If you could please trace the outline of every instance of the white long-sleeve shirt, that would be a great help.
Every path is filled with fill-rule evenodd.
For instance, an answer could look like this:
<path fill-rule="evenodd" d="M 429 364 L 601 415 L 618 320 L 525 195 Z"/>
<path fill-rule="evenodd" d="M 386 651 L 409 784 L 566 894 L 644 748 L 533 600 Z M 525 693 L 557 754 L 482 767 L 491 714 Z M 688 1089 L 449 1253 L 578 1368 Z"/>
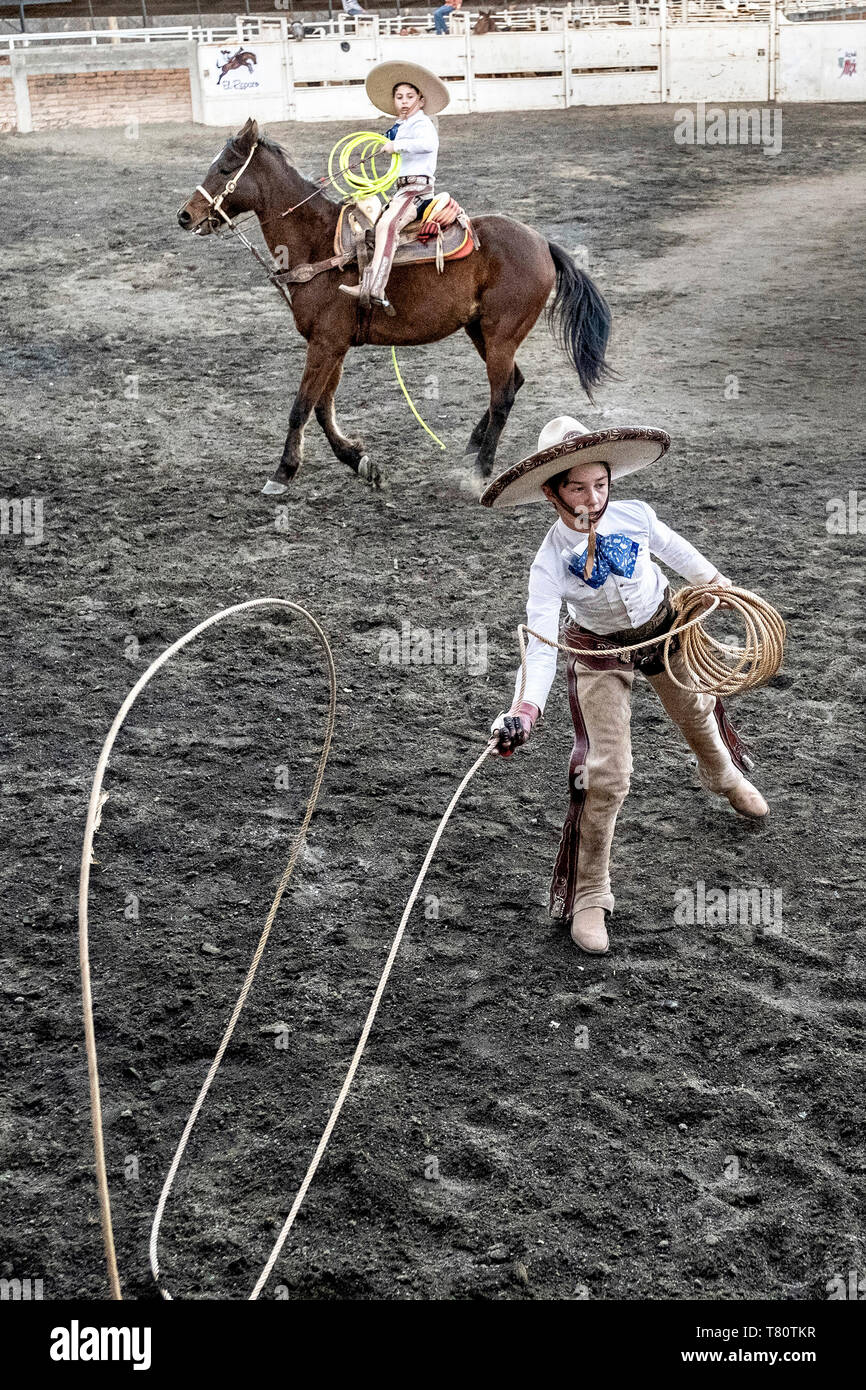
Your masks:
<path fill-rule="evenodd" d="M 404 121 L 397 123 L 397 132 L 392 141 L 395 148 L 402 156 L 399 173 L 401 177 L 427 177 L 432 184 L 435 174 L 439 142 L 436 128 L 432 121 L 422 110 L 418 110 Z"/>
<path fill-rule="evenodd" d="M 661 521 L 649 505 L 638 500 L 610 502 L 596 528 L 597 536 L 623 534 L 637 542 L 639 547 L 632 576 L 628 578 L 611 573 L 599 588 L 594 589 L 567 568 L 570 560 L 586 553 L 588 533 L 574 531 L 558 518 L 540 546 L 530 570 L 526 625 L 552 640 L 558 640 L 561 604 L 564 598 L 569 616 L 579 625 L 601 635 L 642 626 L 660 605 L 668 580 L 651 558 L 653 554 L 690 583 L 702 583 L 718 571 L 696 548 Z M 527 678 L 523 699 L 543 710 L 556 670 L 558 651 L 530 636 L 526 650 Z M 515 678 L 515 702 L 519 693 L 520 669 Z"/>

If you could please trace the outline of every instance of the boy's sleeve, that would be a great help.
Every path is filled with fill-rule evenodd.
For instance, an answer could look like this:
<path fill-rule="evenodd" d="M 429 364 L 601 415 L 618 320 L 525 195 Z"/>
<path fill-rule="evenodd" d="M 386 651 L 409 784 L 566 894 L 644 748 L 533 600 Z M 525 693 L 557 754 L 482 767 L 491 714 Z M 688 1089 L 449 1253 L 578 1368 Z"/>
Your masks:
<path fill-rule="evenodd" d="M 546 566 L 536 560 L 531 567 L 527 603 L 527 625 L 552 641 L 558 640 L 562 593 Z M 527 641 L 526 652 L 527 676 L 523 700 L 534 704 L 543 711 L 556 671 L 558 650 L 530 636 Z M 519 698 L 521 672 L 519 667 L 516 673 L 513 706 Z"/>
<path fill-rule="evenodd" d="M 707 582 L 717 571 L 718 567 L 709 561 L 692 545 L 658 518 L 654 510 L 647 504 L 643 504 L 649 521 L 649 548 L 651 553 L 692 584 Z"/>
<path fill-rule="evenodd" d="M 422 122 L 412 123 L 411 133 L 402 133 L 392 141 L 397 152 L 419 154 L 434 152 L 438 149 L 438 136 L 435 128 L 429 119 Z"/>

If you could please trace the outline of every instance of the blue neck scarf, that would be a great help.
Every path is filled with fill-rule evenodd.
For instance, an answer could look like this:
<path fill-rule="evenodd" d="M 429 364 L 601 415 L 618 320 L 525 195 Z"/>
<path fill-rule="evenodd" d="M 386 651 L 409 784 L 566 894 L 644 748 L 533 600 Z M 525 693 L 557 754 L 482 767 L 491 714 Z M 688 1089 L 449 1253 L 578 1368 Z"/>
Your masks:
<path fill-rule="evenodd" d="M 597 535 L 593 569 L 589 579 L 584 579 L 584 572 L 588 551 L 588 544 L 580 555 L 573 554 L 568 563 L 568 569 L 594 590 L 600 588 L 611 574 L 629 578 L 633 575 L 639 548 L 638 542 L 623 534 Z"/>

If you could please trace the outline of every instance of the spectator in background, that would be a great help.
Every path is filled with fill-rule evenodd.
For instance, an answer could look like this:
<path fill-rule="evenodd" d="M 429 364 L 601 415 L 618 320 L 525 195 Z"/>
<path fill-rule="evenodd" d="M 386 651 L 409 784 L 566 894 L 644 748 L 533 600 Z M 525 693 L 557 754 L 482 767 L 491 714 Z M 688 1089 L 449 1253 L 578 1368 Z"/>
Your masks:
<path fill-rule="evenodd" d="M 460 9 L 464 0 L 451 0 L 451 3 L 447 3 L 442 5 L 434 11 L 434 29 L 436 34 L 449 34 L 448 17 L 454 9 Z"/>
<path fill-rule="evenodd" d="M 350 16 L 367 15 L 369 12 L 363 9 L 358 0 L 342 0 L 342 7 L 345 13 Z"/>

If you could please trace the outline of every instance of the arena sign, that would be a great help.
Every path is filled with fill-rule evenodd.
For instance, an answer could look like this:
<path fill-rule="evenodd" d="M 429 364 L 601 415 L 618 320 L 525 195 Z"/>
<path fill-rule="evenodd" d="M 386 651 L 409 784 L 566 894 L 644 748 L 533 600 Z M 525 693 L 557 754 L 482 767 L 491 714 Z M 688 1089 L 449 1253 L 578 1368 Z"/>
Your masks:
<path fill-rule="evenodd" d="M 274 43 L 227 43 L 220 45 L 201 45 L 198 54 L 202 95 L 207 100 L 275 96 L 282 92 L 282 46 Z"/>

